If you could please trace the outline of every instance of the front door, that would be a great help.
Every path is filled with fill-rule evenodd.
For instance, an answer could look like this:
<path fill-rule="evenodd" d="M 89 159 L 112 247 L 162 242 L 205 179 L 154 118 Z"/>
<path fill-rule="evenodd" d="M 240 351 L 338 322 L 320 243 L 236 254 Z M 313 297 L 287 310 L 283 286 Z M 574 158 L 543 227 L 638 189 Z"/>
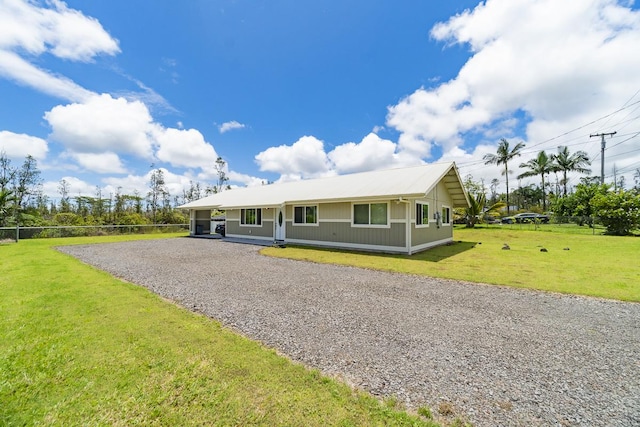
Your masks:
<path fill-rule="evenodd" d="M 285 213 L 285 207 L 280 208 L 276 209 L 275 228 L 275 240 L 281 241 L 285 241 L 285 232 L 286 228 Z"/>

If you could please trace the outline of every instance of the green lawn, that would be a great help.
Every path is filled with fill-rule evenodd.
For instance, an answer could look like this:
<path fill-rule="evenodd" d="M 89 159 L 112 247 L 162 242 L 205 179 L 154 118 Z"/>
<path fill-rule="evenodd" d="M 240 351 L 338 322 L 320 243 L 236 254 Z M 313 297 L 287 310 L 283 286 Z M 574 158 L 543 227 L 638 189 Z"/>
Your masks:
<path fill-rule="evenodd" d="M 0 426 L 40 425 L 165 425 L 169 426 L 202 425 L 286 425 L 290 426 L 337 425 L 433 425 L 428 421 L 399 410 L 393 400 L 382 403 L 370 396 L 290 361 L 275 352 L 224 328 L 217 322 L 190 312 L 162 299 L 143 288 L 121 281 L 54 250 L 51 246 L 165 237 L 168 235 L 145 235 L 90 238 L 24 240 L 17 244 L 0 244 Z"/>
<path fill-rule="evenodd" d="M 411 256 L 364 253 L 296 247 L 278 248 L 266 248 L 261 252 L 267 255 L 384 270 L 460 280 L 614 299 L 640 302 L 640 238 L 593 235 L 588 227 L 569 226 L 543 227 L 537 230 L 531 225 L 519 225 L 512 227 L 495 227 L 478 229 L 454 229 L 455 244 L 436 248 Z M 503 243 L 508 243 L 510 250 L 502 250 Z M 543 247 L 549 252 L 540 252 Z"/>

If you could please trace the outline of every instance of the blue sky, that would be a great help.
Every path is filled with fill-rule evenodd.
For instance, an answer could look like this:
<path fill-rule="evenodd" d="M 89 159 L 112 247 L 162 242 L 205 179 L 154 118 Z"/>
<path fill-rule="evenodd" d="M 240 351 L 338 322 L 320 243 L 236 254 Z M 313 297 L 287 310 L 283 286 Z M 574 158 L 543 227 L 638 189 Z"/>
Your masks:
<path fill-rule="evenodd" d="M 627 1 L 591 0 L 560 2 L 549 0 L 505 0 L 433 2 L 414 0 L 388 1 L 175 1 L 158 0 L 93 2 L 0 0 L 0 148 L 18 165 L 27 153 L 38 159 L 47 193 L 56 198 L 58 181 L 65 178 L 74 194 L 94 194 L 97 186 L 106 194 L 117 191 L 145 193 L 151 164 L 165 169 L 170 192 L 178 196 L 190 181 L 213 184 L 216 155 L 225 158 L 232 185 L 255 185 L 265 181 L 291 180 L 440 161 L 456 161 L 463 175 L 472 174 L 475 179 L 503 179 L 498 168 L 482 163 L 482 155 L 494 151 L 500 138 L 528 144 L 523 156 L 512 166 L 514 183 L 518 165 L 544 149 L 554 153 L 558 145 L 569 145 L 571 151 L 584 150 L 594 159 L 594 174 L 599 174 L 600 141 L 589 134 L 618 131 L 608 142 L 606 176 L 625 174 L 629 184 L 640 165 L 640 54 L 640 14 L 636 5 Z"/>

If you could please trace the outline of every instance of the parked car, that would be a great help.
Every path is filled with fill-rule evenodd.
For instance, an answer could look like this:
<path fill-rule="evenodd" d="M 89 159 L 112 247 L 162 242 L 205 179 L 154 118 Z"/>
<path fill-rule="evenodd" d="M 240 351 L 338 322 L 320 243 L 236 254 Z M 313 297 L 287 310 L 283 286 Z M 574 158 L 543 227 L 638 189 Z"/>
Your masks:
<path fill-rule="evenodd" d="M 226 231 L 226 227 L 225 223 L 221 222 L 223 223 L 218 223 L 215 227 L 215 233 L 225 236 Z"/>
<path fill-rule="evenodd" d="M 531 223 L 535 222 L 542 223 L 548 223 L 550 219 L 548 215 L 526 212 L 528 213 L 522 213 L 509 217 L 505 217 L 500 221 L 504 224 L 523 223 Z"/>
<path fill-rule="evenodd" d="M 487 224 L 498 224 L 502 222 L 498 219 L 492 216 L 487 216 L 484 218 L 484 222 Z"/>

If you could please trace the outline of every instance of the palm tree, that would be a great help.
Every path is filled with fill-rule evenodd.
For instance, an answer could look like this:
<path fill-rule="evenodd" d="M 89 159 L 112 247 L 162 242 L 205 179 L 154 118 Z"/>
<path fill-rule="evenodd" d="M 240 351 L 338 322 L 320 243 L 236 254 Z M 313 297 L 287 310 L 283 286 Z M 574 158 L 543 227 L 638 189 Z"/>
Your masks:
<path fill-rule="evenodd" d="M 507 214 L 509 214 L 509 190 L 508 177 L 509 171 L 507 163 L 516 157 L 521 155 L 520 151 L 526 146 L 523 142 L 519 142 L 513 149 L 509 150 L 509 143 L 506 139 L 502 138 L 498 146 L 496 154 L 486 154 L 483 158 L 486 164 L 494 164 L 499 165 L 504 164 L 504 170 L 501 175 L 505 175 L 506 181 L 506 194 Z"/>
<path fill-rule="evenodd" d="M 556 167 L 551 158 L 547 155 L 545 151 L 540 151 L 536 158 L 532 159 L 527 162 L 520 164 L 520 168 L 528 168 L 529 170 L 519 175 L 518 178 L 522 178 L 540 175 L 542 183 L 542 192 L 543 210 L 546 211 L 546 202 L 545 179 L 545 175 L 554 171 Z"/>
<path fill-rule="evenodd" d="M 478 218 L 484 215 L 497 215 L 501 209 L 505 207 L 505 202 L 498 202 L 490 206 L 485 210 L 486 200 L 486 196 L 482 193 L 475 195 L 472 193 L 468 193 L 468 198 L 470 203 L 469 207 L 465 209 L 466 225 L 467 228 L 474 228 Z"/>
<path fill-rule="evenodd" d="M 583 151 L 578 151 L 572 154 L 569 153 L 568 147 L 562 146 L 558 148 L 558 153 L 551 156 L 557 170 L 563 172 L 563 178 L 562 182 L 564 187 L 563 192 L 565 197 L 567 194 L 567 172 L 591 173 L 591 170 L 585 166 L 592 164 L 587 153 Z"/>

